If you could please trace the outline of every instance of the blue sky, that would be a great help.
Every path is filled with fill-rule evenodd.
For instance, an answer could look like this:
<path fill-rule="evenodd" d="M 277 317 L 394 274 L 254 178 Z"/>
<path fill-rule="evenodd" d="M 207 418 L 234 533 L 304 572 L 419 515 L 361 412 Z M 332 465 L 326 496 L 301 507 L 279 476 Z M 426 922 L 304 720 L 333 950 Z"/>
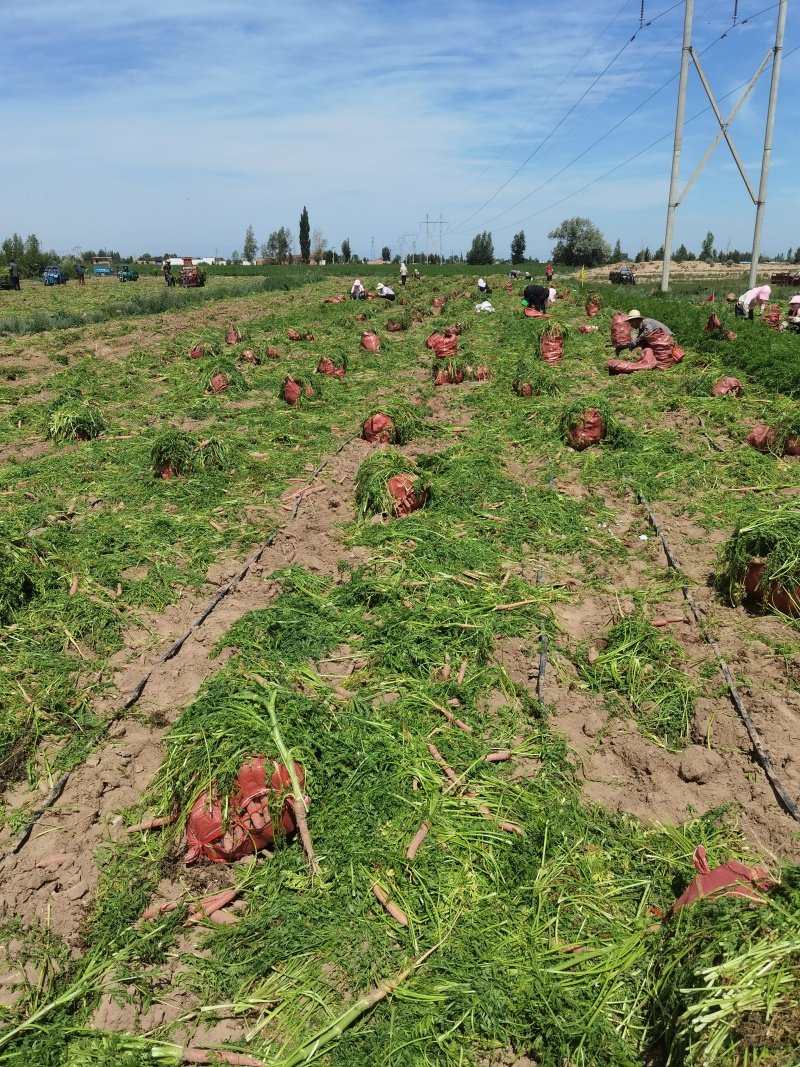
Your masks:
<path fill-rule="evenodd" d="M 431 218 L 430 249 L 438 252 L 441 216 L 444 254 L 468 251 L 474 232 L 492 231 L 496 253 L 507 255 L 512 234 L 524 228 L 529 254 L 547 257 L 553 242 L 545 236 L 566 216 L 586 215 L 629 252 L 663 243 L 684 3 L 645 0 L 645 26 L 639 24 L 641 0 L 503 0 L 404 0 L 400 3 L 294 0 L 30 0 L 4 8 L 0 53 L 0 98 L 3 107 L 2 234 L 35 232 L 47 248 L 112 247 L 125 253 L 231 254 L 251 223 L 259 243 L 282 225 L 296 237 L 302 205 L 334 248 L 346 237 L 361 257 L 388 244 L 394 250 L 425 252 L 425 215 Z M 694 44 L 725 116 L 774 43 L 776 0 L 738 0 L 738 25 L 732 25 L 734 0 L 695 0 Z M 762 249 L 772 254 L 800 244 L 796 188 L 800 165 L 796 110 L 800 72 L 800 31 L 796 0 L 790 0 Z M 718 247 L 751 248 L 754 208 L 723 142 L 677 212 L 675 241 L 696 250 L 709 229 Z M 757 190 L 769 79 L 767 70 L 735 119 L 730 131 Z M 680 178 L 687 180 L 718 129 L 695 71 L 691 71 Z"/>

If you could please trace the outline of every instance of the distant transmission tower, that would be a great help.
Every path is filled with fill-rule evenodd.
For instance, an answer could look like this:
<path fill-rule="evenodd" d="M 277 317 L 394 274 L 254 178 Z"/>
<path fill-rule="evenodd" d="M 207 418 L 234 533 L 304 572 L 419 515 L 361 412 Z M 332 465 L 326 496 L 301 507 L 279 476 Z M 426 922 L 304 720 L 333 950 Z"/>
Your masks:
<path fill-rule="evenodd" d="M 371 238 L 371 243 L 370 260 L 374 260 L 375 256 L 374 249 L 374 237 Z"/>
<path fill-rule="evenodd" d="M 723 118 L 696 53 L 691 43 L 694 0 L 685 0 L 685 12 L 674 143 L 664 250 L 661 291 L 668 290 L 675 210 L 681 203 L 722 137 L 724 137 L 747 190 L 756 208 L 753 244 L 750 264 L 749 287 L 753 288 L 756 283 L 774 128 L 774 122 L 781 65 L 788 0 L 779 0 L 775 42 L 727 119 Z M 689 63 L 690 58 L 694 64 L 717 120 L 720 130 L 682 192 L 678 196 L 678 180 L 682 142 Z M 772 58 L 772 71 L 767 112 L 759 189 L 756 195 L 729 133 L 729 126 Z M 738 0 L 734 5 L 733 23 L 737 24 Z"/>

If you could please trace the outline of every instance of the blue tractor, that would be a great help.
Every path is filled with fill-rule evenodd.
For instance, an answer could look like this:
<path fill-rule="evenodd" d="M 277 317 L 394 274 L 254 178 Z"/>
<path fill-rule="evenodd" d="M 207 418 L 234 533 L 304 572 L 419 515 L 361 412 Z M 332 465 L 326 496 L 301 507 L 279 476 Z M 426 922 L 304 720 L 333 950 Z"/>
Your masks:
<path fill-rule="evenodd" d="M 51 285 L 58 285 L 67 284 L 68 278 L 59 265 L 50 265 L 45 267 L 42 276 L 43 281 L 46 286 Z"/>

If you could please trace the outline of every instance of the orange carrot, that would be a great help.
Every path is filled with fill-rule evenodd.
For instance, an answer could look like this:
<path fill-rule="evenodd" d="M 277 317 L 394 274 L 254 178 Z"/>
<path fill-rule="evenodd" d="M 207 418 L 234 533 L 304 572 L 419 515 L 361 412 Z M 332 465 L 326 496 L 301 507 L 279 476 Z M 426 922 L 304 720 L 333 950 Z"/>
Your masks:
<path fill-rule="evenodd" d="M 467 668 L 468 662 L 466 659 L 460 664 L 459 672 L 456 679 L 456 684 L 460 686 L 463 683 Z"/>
<path fill-rule="evenodd" d="M 495 611 L 504 611 L 531 604 L 538 602 L 531 599 L 520 601 L 497 605 L 494 608 Z"/>
<path fill-rule="evenodd" d="M 246 1055 L 215 1049 L 184 1048 L 182 1054 L 183 1062 L 204 1065 L 212 1065 L 218 1063 L 230 1064 L 239 1067 L 264 1067 L 263 1061 Z"/>
<path fill-rule="evenodd" d="M 457 783 L 459 780 L 452 768 L 448 765 L 437 749 L 435 745 L 429 743 L 428 746 L 429 752 L 442 768 L 445 774 L 453 783 Z"/>
<path fill-rule="evenodd" d="M 500 588 L 504 588 L 510 578 L 511 572 L 510 570 L 506 570 L 505 574 L 500 584 Z"/>
<path fill-rule="evenodd" d="M 654 627 L 662 627 L 674 623 L 681 623 L 686 621 L 683 616 L 674 616 L 651 621 Z"/>
<path fill-rule="evenodd" d="M 511 752 L 508 748 L 503 750 L 500 750 L 490 753 L 484 758 L 484 762 L 491 763 L 508 761 L 511 757 Z"/>
<path fill-rule="evenodd" d="M 79 583 L 79 578 L 77 575 L 73 577 L 69 590 L 69 595 L 72 596 L 77 592 Z"/>
<path fill-rule="evenodd" d="M 430 830 L 430 824 L 428 820 L 424 820 L 411 842 L 407 851 L 407 859 L 413 859 L 422 843 Z"/>
<path fill-rule="evenodd" d="M 496 821 L 499 828 L 507 832 L 515 833 L 520 836 L 524 836 L 524 831 L 516 824 L 497 820 L 485 806 L 479 805 L 478 809 L 488 820 Z"/>
<path fill-rule="evenodd" d="M 454 724 L 464 731 L 469 733 L 473 733 L 473 728 L 458 718 L 454 719 Z"/>
<path fill-rule="evenodd" d="M 137 824 L 127 827 L 127 833 L 139 832 L 151 829 L 158 828 L 174 823 L 176 816 L 171 814 L 170 816 L 153 818 Z"/>
<path fill-rule="evenodd" d="M 401 909 L 391 902 L 375 881 L 371 879 L 371 887 L 373 892 L 386 911 L 399 923 L 403 926 L 408 926 L 408 921 L 407 917 Z"/>

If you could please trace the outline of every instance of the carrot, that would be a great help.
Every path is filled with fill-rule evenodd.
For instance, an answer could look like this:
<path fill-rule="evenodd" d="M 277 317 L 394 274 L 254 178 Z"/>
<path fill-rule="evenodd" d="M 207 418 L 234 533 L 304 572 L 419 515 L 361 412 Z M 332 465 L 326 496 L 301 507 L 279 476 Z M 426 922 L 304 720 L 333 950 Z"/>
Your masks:
<path fill-rule="evenodd" d="M 602 542 L 592 537 L 587 537 L 586 540 L 591 544 L 599 548 L 605 547 Z"/>
<path fill-rule="evenodd" d="M 430 824 L 428 820 L 424 820 L 411 842 L 407 850 L 407 859 L 413 859 L 422 843 L 430 830 Z"/>
<path fill-rule="evenodd" d="M 221 1063 L 235 1065 L 239 1067 L 264 1067 L 263 1061 L 249 1056 L 217 1049 L 185 1048 L 182 1053 L 183 1061 L 187 1063 L 202 1064 L 210 1064 Z"/>
<path fill-rule="evenodd" d="M 454 724 L 464 731 L 469 733 L 473 733 L 473 728 L 458 718 L 454 719 Z"/>
<path fill-rule="evenodd" d="M 140 917 L 141 920 L 151 920 L 156 918 L 160 915 L 172 912 L 178 905 L 180 901 L 172 901 L 170 902 L 164 902 L 160 904 L 152 905 L 145 910 Z"/>
<path fill-rule="evenodd" d="M 73 577 L 69 590 L 69 596 L 74 596 L 78 589 L 79 582 L 79 578 L 77 575 Z"/>
<path fill-rule="evenodd" d="M 484 762 L 491 763 L 508 761 L 511 757 L 511 752 L 508 748 L 490 753 L 484 758 Z"/>
<path fill-rule="evenodd" d="M 370 880 L 372 890 L 375 895 L 386 911 L 403 926 L 408 926 L 408 921 L 407 917 L 403 911 L 390 901 L 386 895 L 374 880 Z"/>
<path fill-rule="evenodd" d="M 581 584 L 577 579 L 568 577 L 563 579 L 563 583 L 562 584 L 566 585 L 570 585 L 577 586 Z"/>
<path fill-rule="evenodd" d="M 460 664 L 459 672 L 456 679 L 456 684 L 460 686 L 463 683 L 467 668 L 468 662 L 466 659 Z"/>
<path fill-rule="evenodd" d="M 449 663 L 445 663 L 441 670 L 441 681 L 447 681 L 450 675 L 451 667 Z"/>
<path fill-rule="evenodd" d="M 519 834 L 519 836 L 524 836 L 524 830 L 516 824 L 499 820 L 495 820 L 489 809 L 482 805 L 479 805 L 478 809 L 488 820 L 496 821 L 499 828 L 507 832 Z"/>
<path fill-rule="evenodd" d="M 211 922 L 217 925 L 234 925 L 238 923 L 240 919 L 236 916 L 223 910 L 218 910 L 209 914 L 209 918 Z"/>
<path fill-rule="evenodd" d="M 504 588 L 507 583 L 508 582 L 512 572 L 510 570 L 506 570 L 505 574 L 500 584 L 500 588 Z"/>
<path fill-rule="evenodd" d="M 531 604 L 538 602 L 531 599 L 503 604 L 496 605 L 494 609 L 496 611 L 504 611 Z"/>
<path fill-rule="evenodd" d="M 305 486 L 289 495 L 283 498 L 284 503 L 292 500 L 307 493 L 313 493 L 322 491 L 328 487 L 323 485 L 316 486 Z"/>
<path fill-rule="evenodd" d="M 118 582 L 117 584 L 116 591 L 116 595 L 121 597 L 122 593 L 122 587 L 120 582 Z"/>
<path fill-rule="evenodd" d="M 174 814 L 169 816 L 153 818 L 137 824 L 127 827 L 127 833 L 133 833 L 161 827 L 174 823 L 176 817 Z"/>
<path fill-rule="evenodd" d="M 45 868 L 49 866 L 60 866 L 72 859 L 71 854 L 55 854 L 42 859 L 36 865 L 37 868 Z"/>
<path fill-rule="evenodd" d="M 452 768 L 448 765 L 437 749 L 435 745 L 429 743 L 428 746 L 429 752 L 442 768 L 446 776 L 454 783 L 458 783 L 459 780 Z"/>
<path fill-rule="evenodd" d="M 235 899 L 239 895 L 239 890 L 235 889 L 207 896 L 190 905 L 188 923 L 197 922 L 217 912 Z"/>
<path fill-rule="evenodd" d="M 673 616 L 651 621 L 654 627 L 662 627 L 674 623 L 681 623 L 686 621 L 683 616 Z"/>

